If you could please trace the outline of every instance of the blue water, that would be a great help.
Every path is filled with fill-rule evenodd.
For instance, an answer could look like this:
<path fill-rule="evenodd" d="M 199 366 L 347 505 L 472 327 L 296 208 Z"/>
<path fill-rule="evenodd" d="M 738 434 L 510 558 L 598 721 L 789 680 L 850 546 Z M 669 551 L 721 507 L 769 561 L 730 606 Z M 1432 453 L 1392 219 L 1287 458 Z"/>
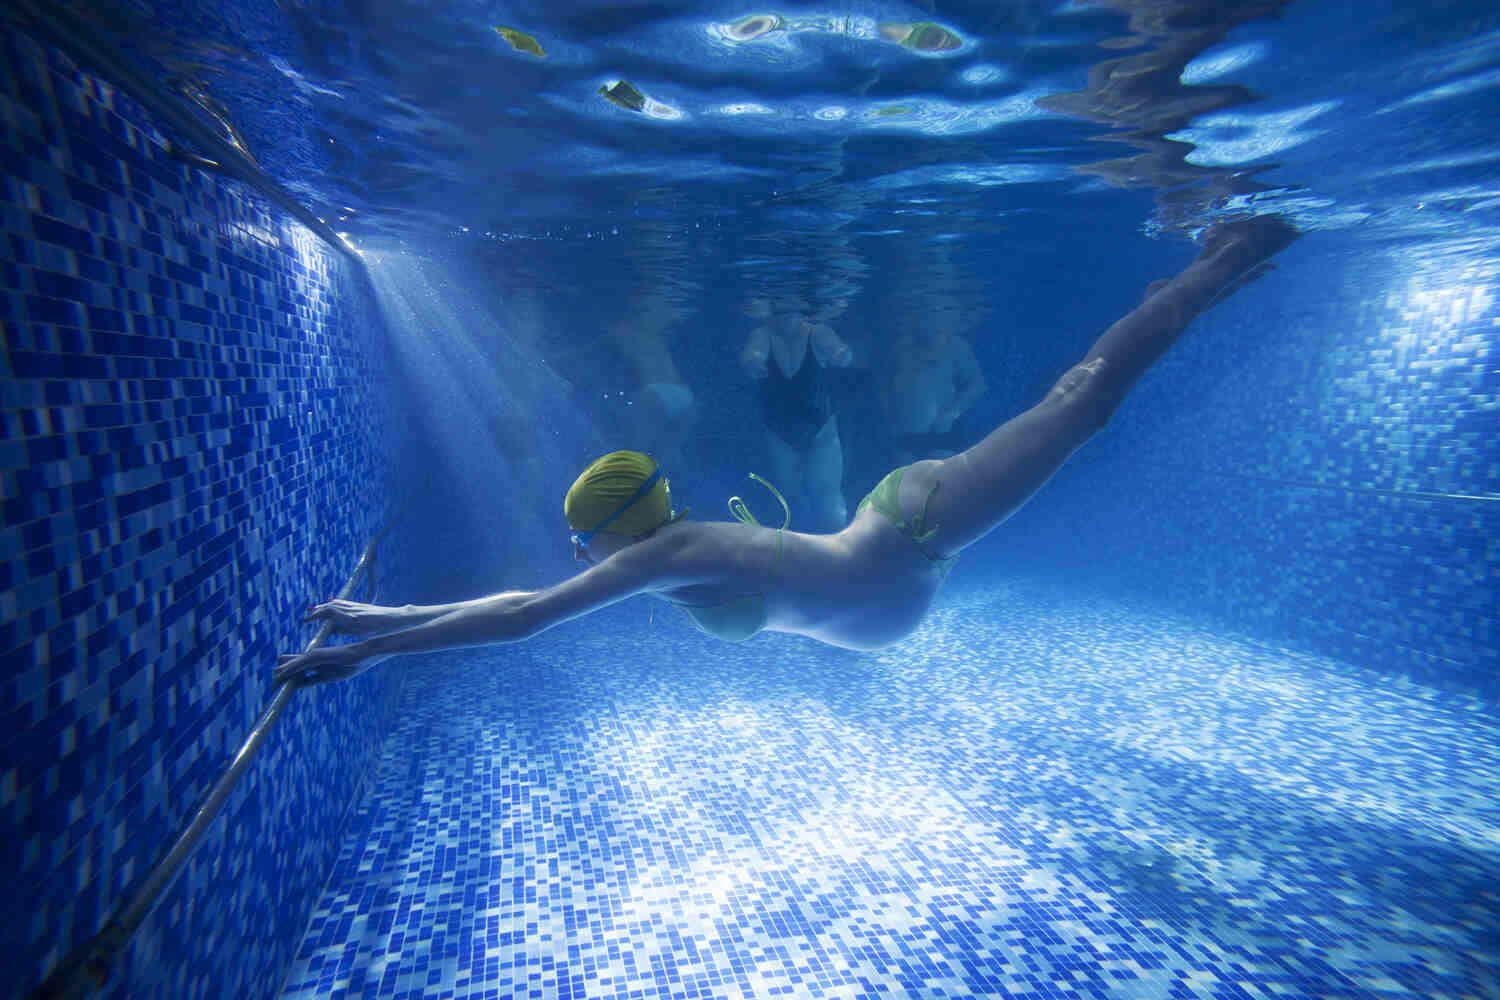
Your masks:
<path fill-rule="evenodd" d="M 1500 434 L 1500 140 L 1500 13 L 1485 3 L 1189 2 L 902 4 L 751 9 L 712 4 L 155 3 L 112 5 L 75 4 L 88 34 L 249 154 L 264 176 L 340 234 L 330 246 L 253 188 L 181 156 L 191 145 L 23 20 L 4 20 L 2 483 L 0 816 L 13 898 L 2 914 L 6 996 L 24 996 L 124 900 L 269 701 L 273 658 L 309 640 L 298 612 L 336 590 L 386 513 L 410 500 L 377 565 L 382 601 L 433 603 L 550 584 L 575 571 L 558 501 L 579 467 L 603 450 L 645 446 L 664 459 L 678 505 L 715 519 L 736 492 L 771 521 L 773 502 L 745 477 L 770 465 L 757 389 L 736 363 L 756 296 L 800 297 L 850 344 L 857 362 L 834 379 L 850 508 L 897 460 L 880 389 L 897 339 L 946 332 L 970 343 L 987 387 L 953 427 L 960 447 L 1032 403 L 1218 219 L 1279 212 L 1307 233 L 1267 274 L 1202 317 L 1095 439 L 1013 520 L 966 552 L 917 634 L 885 651 L 857 654 L 778 634 L 715 644 L 666 607 L 636 598 L 518 645 L 395 660 L 349 683 L 302 693 L 202 848 L 98 994 L 113 997 L 1500 997 Z M 652 381 L 686 390 L 695 404 L 671 434 L 650 414 Z M 792 485 L 793 527 L 811 527 L 808 496 Z"/>

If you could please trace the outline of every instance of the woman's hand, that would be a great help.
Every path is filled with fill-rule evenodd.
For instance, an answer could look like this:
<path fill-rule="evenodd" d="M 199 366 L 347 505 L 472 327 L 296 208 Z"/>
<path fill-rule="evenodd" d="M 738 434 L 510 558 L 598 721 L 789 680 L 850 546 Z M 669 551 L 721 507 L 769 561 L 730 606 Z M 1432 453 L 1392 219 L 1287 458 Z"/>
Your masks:
<path fill-rule="evenodd" d="M 765 327 L 757 327 L 750 332 L 738 358 L 739 364 L 746 375 L 755 380 L 763 380 L 769 376 L 769 358 L 771 349 L 769 335 Z"/>
<path fill-rule="evenodd" d="M 302 621 L 307 622 L 327 621 L 332 623 L 334 632 L 356 634 L 369 634 L 390 631 L 401 628 L 411 623 L 405 608 L 381 606 L 335 599 L 313 607 Z"/>
<path fill-rule="evenodd" d="M 810 343 L 815 358 L 822 364 L 829 367 L 849 367 L 854 361 L 853 350 L 828 325 L 820 323 L 811 326 Z"/>
<path fill-rule="evenodd" d="M 279 686 L 287 681 L 302 686 L 310 686 L 344 680 L 357 675 L 374 665 L 374 660 L 366 656 L 360 648 L 360 643 L 342 646 L 322 647 L 300 654 L 287 654 L 280 657 L 279 664 L 273 675 L 273 686 Z"/>

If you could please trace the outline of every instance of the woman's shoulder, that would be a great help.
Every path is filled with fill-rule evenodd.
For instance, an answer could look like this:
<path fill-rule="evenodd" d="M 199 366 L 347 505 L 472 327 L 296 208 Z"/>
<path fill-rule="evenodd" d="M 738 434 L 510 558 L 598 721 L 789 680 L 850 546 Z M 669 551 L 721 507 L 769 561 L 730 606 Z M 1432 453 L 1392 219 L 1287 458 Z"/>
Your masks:
<path fill-rule="evenodd" d="M 732 522 L 712 520 L 703 520 L 682 518 L 664 525 L 651 535 L 647 541 L 680 546 L 691 544 L 719 535 L 726 528 L 735 526 Z"/>
<path fill-rule="evenodd" d="M 663 586 L 672 587 L 715 580 L 731 573 L 739 562 L 743 546 L 749 541 L 746 526 L 731 522 L 682 520 L 662 527 L 649 537 L 626 549 L 637 560 L 650 563 L 656 571 Z"/>

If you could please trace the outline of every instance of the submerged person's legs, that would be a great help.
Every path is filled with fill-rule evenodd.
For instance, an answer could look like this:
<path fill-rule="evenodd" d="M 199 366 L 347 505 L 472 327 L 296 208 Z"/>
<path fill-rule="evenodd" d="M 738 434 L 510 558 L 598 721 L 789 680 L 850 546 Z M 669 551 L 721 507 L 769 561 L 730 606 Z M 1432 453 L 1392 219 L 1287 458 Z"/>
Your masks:
<path fill-rule="evenodd" d="M 805 485 L 814 510 L 817 530 L 831 532 L 841 530 L 848 522 L 848 513 L 842 490 L 843 463 L 842 446 L 838 431 L 837 416 L 832 416 L 820 430 L 806 453 Z"/>
<path fill-rule="evenodd" d="M 1103 428 L 1135 382 L 1173 344 L 1193 319 L 1228 291 L 1250 271 L 1293 241 L 1300 234 L 1282 219 L 1263 216 L 1215 227 L 1197 258 L 1183 272 L 1158 287 L 1141 305 L 1114 324 L 1096 341 L 1082 362 L 1064 374 L 1041 402 L 996 429 L 969 450 L 947 459 L 919 462 L 906 471 L 901 484 L 901 508 L 909 518 L 921 514 L 926 504 L 926 527 L 937 529 L 925 549 L 938 556 L 953 556 L 1008 518 L 1092 435 Z"/>
<path fill-rule="evenodd" d="M 794 448 L 773 431 L 767 430 L 766 438 L 770 480 L 787 496 L 795 511 L 803 497 L 802 479 L 805 464 L 803 453 Z"/>

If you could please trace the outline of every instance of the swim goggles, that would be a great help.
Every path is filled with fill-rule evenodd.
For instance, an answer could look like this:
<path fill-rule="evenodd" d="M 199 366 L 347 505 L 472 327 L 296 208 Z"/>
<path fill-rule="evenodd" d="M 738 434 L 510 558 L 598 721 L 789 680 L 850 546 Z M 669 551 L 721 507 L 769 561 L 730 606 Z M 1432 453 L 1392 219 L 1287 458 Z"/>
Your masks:
<path fill-rule="evenodd" d="M 580 549 L 587 550 L 589 543 L 595 535 L 602 531 L 635 503 L 650 492 L 663 474 L 659 466 L 643 482 L 640 487 L 611 514 L 593 529 L 572 534 L 571 542 Z"/>

